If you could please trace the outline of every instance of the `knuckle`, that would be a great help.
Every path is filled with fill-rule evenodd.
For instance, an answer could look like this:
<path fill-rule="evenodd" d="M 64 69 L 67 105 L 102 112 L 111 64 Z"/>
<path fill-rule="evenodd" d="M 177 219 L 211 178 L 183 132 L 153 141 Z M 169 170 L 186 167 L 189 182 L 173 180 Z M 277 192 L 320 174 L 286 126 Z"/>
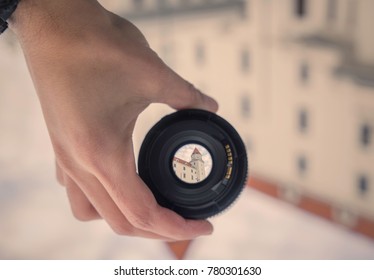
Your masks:
<path fill-rule="evenodd" d="M 94 136 L 88 136 L 84 138 L 86 139 L 81 139 L 73 144 L 73 151 L 78 161 L 85 165 L 89 165 L 96 166 L 100 164 L 100 155 L 104 145 L 99 141 L 100 137 Z"/>
<path fill-rule="evenodd" d="M 60 166 L 59 166 L 57 162 L 56 161 L 55 169 L 55 173 L 57 181 L 60 185 L 64 186 L 65 184 L 65 176 L 63 171 Z"/>
<path fill-rule="evenodd" d="M 191 103 L 194 105 L 200 104 L 202 102 L 203 98 L 202 93 L 195 88 L 193 87 L 191 90 L 190 99 L 191 97 Z"/>
<path fill-rule="evenodd" d="M 64 138 L 64 140 L 54 140 L 54 151 L 59 164 L 62 168 L 68 167 L 73 164 L 72 159 L 77 159 L 83 162 L 89 162 L 98 160 L 96 155 L 100 152 L 105 144 L 103 140 L 102 134 L 93 129 L 82 128 L 82 125 L 78 125 L 79 129 L 70 130 L 67 137 Z"/>
<path fill-rule="evenodd" d="M 63 176 L 59 175 L 61 174 L 56 174 L 56 179 L 58 183 L 62 186 L 65 186 L 65 182 Z"/>
<path fill-rule="evenodd" d="M 72 161 L 67 152 L 63 149 L 62 145 L 56 144 L 53 145 L 54 149 L 54 152 L 56 157 L 56 161 L 59 167 L 57 167 L 66 171 L 72 169 Z M 61 180 L 62 178 L 63 177 L 59 175 L 59 171 L 57 168 L 56 172 L 57 178 L 59 181 L 59 176 Z"/>
<path fill-rule="evenodd" d="M 91 205 L 87 205 L 84 207 L 83 208 L 81 203 L 79 206 L 71 203 L 71 207 L 73 215 L 76 219 L 80 221 L 85 222 L 97 219 L 101 217 L 94 207 Z"/>
<path fill-rule="evenodd" d="M 152 212 L 146 209 L 145 211 L 144 209 L 135 213 L 130 217 L 129 216 L 129 220 L 134 227 L 143 230 L 148 230 L 153 228 L 154 226 L 154 221 L 153 217 Z"/>
<path fill-rule="evenodd" d="M 120 223 L 122 224 L 118 224 L 110 225 L 112 229 L 117 235 L 130 236 L 134 236 L 135 234 L 134 228 L 127 223 Z"/>
<path fill-rule="evenodd" d="M 73 209 L 72 212 L 74 217 L 78 220 L 82 222 L 85 222 L 90 221 L 94 219 L 96 215 L 93 214 L 96 214 L 88 210 L 89 211 L 80 211 Z"/>

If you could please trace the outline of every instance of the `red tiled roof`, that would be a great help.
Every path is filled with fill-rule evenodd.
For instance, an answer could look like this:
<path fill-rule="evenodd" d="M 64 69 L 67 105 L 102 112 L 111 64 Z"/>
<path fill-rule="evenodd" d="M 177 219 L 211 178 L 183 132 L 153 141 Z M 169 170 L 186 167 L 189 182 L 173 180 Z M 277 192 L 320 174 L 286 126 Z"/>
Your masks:
<path fill-rule="evenodd" d="M 200 151 L 195 147 L 195 148 L 192 154 L 200 154 L 201 155 Z"/>
<path fill-rule="evenodd" d="M 174 161 L 185 165 L 191 167 L 193 167 L 190 163 L 186 161 L 176 157 L 173 158 L 173 163 Z"/>

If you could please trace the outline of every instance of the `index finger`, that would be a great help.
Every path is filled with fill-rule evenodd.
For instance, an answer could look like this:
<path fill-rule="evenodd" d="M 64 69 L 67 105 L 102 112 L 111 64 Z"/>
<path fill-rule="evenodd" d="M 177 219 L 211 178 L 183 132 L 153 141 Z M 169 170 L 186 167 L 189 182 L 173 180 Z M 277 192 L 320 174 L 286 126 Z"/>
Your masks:
<path fill-rule="evenodd" d="M 165 64 L 166 70 L 162 73 L 164 73 L 163 80 L 165 85 L 152 102 L 158 102 L 166 104 L 177 110 L 190 108 L 201 109 L 213 112 L 217 112 L 218 108 L 218 104 L 215 99 L 203 93 L 199 90 L 192 84 L 184 79 L 166 65 Z"/>

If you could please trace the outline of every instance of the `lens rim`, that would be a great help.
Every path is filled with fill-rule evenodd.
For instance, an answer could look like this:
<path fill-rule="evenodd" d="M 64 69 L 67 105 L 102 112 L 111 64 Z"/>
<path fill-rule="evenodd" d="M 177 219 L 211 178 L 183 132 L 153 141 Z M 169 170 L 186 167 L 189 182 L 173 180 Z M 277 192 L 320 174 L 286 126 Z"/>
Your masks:
<path fill-rule="evenodd" d="M 186 218 L 197 219 L 204 219 L 215 215 L 224 210 L 234 202 L 241 192 L 247 179 L 248 166 L 245 146 L 238 133 L 227 121 L 215 114 L 207 111 L 195 109 L 178 111 L 166 116 L 150 129 L 144 140 L 139 153 L 138 164 L 139 175 L 152 191 L 159 204 L 173 210 Z M 191 143 L 200 145 L 207 149 L 212 158 L 212 169 L 209 175 L 203 180 L 194 184 L 187 183 L 178 178 L 174 171 L 171 163 L 176 151 L 181 147 Z M 229 158 L 228 145 L 231 156 L 231 162 Z M 230 176 L 227 175 L 230 168 Z"/>

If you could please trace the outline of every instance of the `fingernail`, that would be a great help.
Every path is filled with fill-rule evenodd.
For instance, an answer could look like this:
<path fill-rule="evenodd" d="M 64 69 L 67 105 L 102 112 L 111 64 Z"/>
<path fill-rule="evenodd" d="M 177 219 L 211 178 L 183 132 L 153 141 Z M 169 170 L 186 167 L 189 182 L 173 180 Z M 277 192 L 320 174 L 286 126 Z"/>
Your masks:
<path fill-rule="evenodd" d="M 208 110 L 212 112 L 217 112 L 218 110 L 219 105 L 218 105 L 217 101 L 213 98 L 209 96 L 204 94 L 204 96 L 203 94 L 204 100 L 206 102 L 204 102 Z"/>
<path fill-rule="evenodd" d="M 211 235 L 213 233 L 214 229 L 212 225 L 210 224 L 207 228 L 204 234 L 205 235 Z"/>

